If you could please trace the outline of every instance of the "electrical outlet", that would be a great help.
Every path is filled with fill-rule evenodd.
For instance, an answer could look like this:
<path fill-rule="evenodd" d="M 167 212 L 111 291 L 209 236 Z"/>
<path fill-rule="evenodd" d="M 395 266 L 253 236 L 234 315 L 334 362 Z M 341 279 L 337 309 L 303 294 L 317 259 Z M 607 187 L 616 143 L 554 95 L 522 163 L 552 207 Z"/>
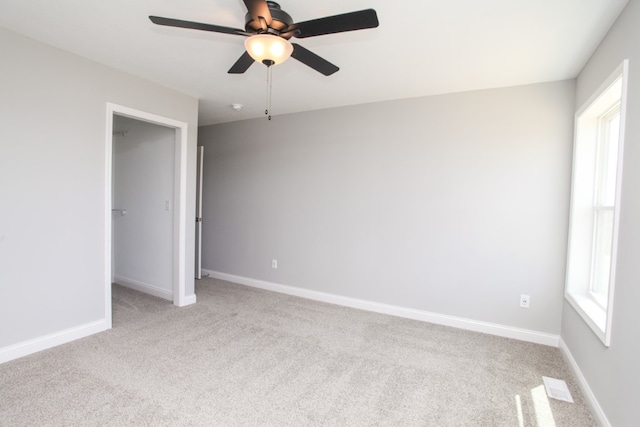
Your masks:
<path fill-rule="evenodd" d="M 530 304 L 530 296 L 528 295 L 522 294 L 520 297 L 520 307 L 525 308 L 529 308 Z"/>
<path fill-rule="evenodd" d="M 278 267 L 278 263 L 277 259 L 272 259 L 271 264 L 272 269 L 277 269 Z"/>

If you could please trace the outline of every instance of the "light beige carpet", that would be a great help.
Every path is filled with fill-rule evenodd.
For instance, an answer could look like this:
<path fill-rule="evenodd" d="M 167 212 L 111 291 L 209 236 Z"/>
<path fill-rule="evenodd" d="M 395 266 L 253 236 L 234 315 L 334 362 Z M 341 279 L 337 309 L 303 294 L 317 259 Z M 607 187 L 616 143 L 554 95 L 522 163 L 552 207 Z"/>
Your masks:
<path fill-rule="evenodd" d="M 114 285 L 114 328 L 110 331 L 0 365 L 0 426 L 192 426 L 350 426 L 371 425 L 404 426 L 589 426 L 595 425 L 558 349 L 388 316 L 267 292 L 213 279 L 197 281 L 197 305 L 179 309 L 165 301 Z M 542 384 L 542 375 L 567 380 L 576 404 L 546 398 Z"/>

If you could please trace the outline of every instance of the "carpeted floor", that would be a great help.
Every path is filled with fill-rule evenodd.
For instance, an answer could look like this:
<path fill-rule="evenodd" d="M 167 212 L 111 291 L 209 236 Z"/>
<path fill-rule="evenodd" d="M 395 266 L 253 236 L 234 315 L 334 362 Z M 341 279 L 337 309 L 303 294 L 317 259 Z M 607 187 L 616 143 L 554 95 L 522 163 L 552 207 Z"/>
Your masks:
<path fill-rule="evenodd" d="M 114 285 L 114 328 L 106 332 L 0 365 L 0 426 L 349 426 L 372 425 L 399 426 L 595 426 L 589 411 L 558 349 L 348 308 L 255 289 L 213 279 L 197 281 L 197 305 L 176 309 L 169 302 Z M 542 383 L 542 375 L 566 380 L 576 404 L 547 399 Z"/>

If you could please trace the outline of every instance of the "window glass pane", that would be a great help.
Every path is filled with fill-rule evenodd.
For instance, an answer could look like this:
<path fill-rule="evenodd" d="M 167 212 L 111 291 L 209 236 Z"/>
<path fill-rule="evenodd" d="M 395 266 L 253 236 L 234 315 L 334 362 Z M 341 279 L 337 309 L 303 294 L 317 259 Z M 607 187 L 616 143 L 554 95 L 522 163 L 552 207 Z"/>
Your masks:
<path fill-rule="evenodd" d="M 601 202 L 605 206 L 613 206 L 615 202 L 616 176 L 618 152 L 620 116 L 618 111 L 607 123 L 607 133 L 605 134 L 606 142 L 605 148 L 602 153 L 605 158 L 603 159 L 604 167 L 602 178 L 603 179 L 602 188 L 603 192 Z"/>
<path fill-rule="evenodd" d="M 606 308 L 606 300 L 608 292 L 611 262 L 614 210 L 606 208 L 596 210 L 595 215 L 594 240 L 591 287 L 591 291 L 599 297 L 599 301 L 602 301 Z"/>

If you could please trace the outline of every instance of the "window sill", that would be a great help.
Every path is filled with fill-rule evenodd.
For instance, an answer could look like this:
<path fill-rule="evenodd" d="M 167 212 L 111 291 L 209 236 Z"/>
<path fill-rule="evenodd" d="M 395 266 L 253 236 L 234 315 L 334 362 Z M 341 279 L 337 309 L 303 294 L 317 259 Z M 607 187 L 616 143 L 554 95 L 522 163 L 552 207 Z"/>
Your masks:
<path fill-rule="evenodd" d="M 573 293 L 567 293 L 565 296 L 568 301 L 593 331 L 608 348 L 609 345 L 608 334 L 606 333 L 607 311 L 587 296 Z"/>

